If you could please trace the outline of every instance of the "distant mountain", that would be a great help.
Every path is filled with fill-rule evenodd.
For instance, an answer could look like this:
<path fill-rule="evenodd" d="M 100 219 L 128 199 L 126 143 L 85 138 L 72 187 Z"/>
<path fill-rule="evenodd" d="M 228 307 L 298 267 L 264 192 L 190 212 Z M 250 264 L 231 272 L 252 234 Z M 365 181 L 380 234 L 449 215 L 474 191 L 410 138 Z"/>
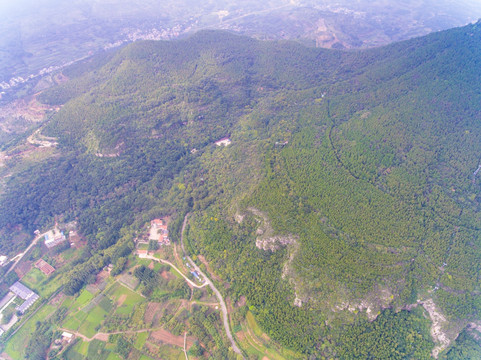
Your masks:
<path fill-rule="evenodd" d="M 289 39 L 298 40 L 310 45 L 331 48 L 361 48 L 377 46 L 426 34 L 431 32 L 463 25 L 481 18 L 481 7 L 475 0 L 435 1 L 430 0 L 394 2 L 390 4 L 380 0 L 373 1 L 287 0 L 252 1 L 212 0 L 199 2 L 190 0 L 161 2 L 149 0 L 129 1 L 119 0 L 104 2 L 91 0 L 66 2 L 57 0 L 20 1 L 0 3 L 1 24 L 0 55 L 0 88 L 12 86 L 16 92 L 25 87 L 24 81 L 31 76 L 48 73 L 70 63 L 112 47 L 142 39 L 171 39 L 207 28 L 232 30 L 262 39 Z M 37 77 L 28 84 L 36 81 Z"/>
<path fill-rule="evenodd" d="M 186 212 L 191 213 L 186 239 L 189 252 L 203 255 L 230 286 L 225 292 L 234 302 L 245 295 L 250 310 L 270 337 L 285 346 L 315 357 L 424 359 L 443 351 L 465 325 L 480 320 L 481 198 L 480 160 L 481 156 L 481 23 L 477 23 L 374 49 L 348 52 L 305 47 L 295 42 L 263 42 L 225 32 L 202 31 L 184 40 L 165 42 L 146 41 L 130 44 L 106 60 L 85 62 L 63 72 L 71 80 L 38 96 L 44 103 L 63 106 L 48 122 L 42 133 L 59 139 L 59 151 L 43 162 L 31 164 L 9 177 L 0 200 L 0 227 L 3 231 L 2 251 L 9 251 L 15 245 L 8 241 L 13 230 L 33 231 L 57 216 L 77 220 L 93 251 L 107 248 L 116 242 L 124 227 L 140 224 L 156 212 L 169 213 L 175 218 L 171 231 L 178 234 Z M 432 342 L 420 307 L 424 306 L 441 333 Z M 226 136 L 233 142 L 227 146 L 216 146 L 214 142 Z M 439 323 L 436 313 L 447 318 Z"/>

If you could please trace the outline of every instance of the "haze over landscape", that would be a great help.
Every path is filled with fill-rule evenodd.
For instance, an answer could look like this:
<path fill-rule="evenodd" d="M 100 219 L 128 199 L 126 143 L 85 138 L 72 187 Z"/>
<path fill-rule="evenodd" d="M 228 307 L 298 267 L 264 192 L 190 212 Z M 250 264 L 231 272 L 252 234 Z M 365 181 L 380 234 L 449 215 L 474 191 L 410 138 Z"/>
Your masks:
<path fill-rule="evenodd" d="M 170 40 L 202 29 L 228 29 L 260 39 L 295 39 L 311 46 L 342 48 L 366 48 L 423 35 L 431 32 L 463 25 L 481 18 L 481 4 L 477 1 L 417 1 L 391 2 L 386 0 L 366 1 L 273 0 L 262 2 L 254 1 L 212 0 L 200 2 L 196 1 L 114 1 L 80 0 L 68 2 L 52 0 L 4 2 L 0 3 L 1 25 L 0 81 L 10 85 L 11 79 L 19 76 L 23 78 L 56 68 L 90 55 L 95 52 L 140 39 Z"/>
<path fill-rule="evenodd" d="M 474 1 L 250 1 L 96 1 L 0 1 L 0 90 L 0 359 L 481 359 L 481 21 L 481 3 Z"/>

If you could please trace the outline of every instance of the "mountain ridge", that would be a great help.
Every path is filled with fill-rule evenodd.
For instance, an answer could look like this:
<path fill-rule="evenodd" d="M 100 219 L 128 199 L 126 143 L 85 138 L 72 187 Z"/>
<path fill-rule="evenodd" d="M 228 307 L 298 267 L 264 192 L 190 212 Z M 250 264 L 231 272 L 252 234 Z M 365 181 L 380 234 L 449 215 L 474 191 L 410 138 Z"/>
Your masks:
<path fill-rule="evenodd" d="M 161 212 L 175 215 L 177 227 L 186 211 L 193 211 L 185 242 L 192 254 L 201 254 L 230 286 L 226 293 L 235 301 L 245 295 L 250 309 L 271 338 L 290 348 L 313 354 L 348 354 L 357 346 L 340 334 L 343 325 L 369 319 L 374 326 L 389 324 L 385 317 L 423 328 L 420 314 L 381 312 L 389 307 L 400 311 L 414 303 L 431 298 L 456 328 L 480 319 L 481 303 L 478 299 L 481 251 L 480 223 L 480 186 L 471 180 L 481 154 L 480 92 L 481 30 L 478 23 L 379 48 L 353 52 L 308 48 L 292 42 L 262 42 L 224 32 L 204 31 L 185 40 L 169 42 L 141 42 L 127 46 L 94 71 L 73 76 L 70 81 L 39 96 L 46 104 L 66 103 L 48 122 L 43 133 L 59 138 L 60 159 L 52 159 L 8 180 L 6 193 L 0 199 L 0 228 L 41 225 L 54 215 L 77 219 L 93 250 L 110 248 L 125 226 L 139 226 L 149 215 Z M 268 252 L 255 246 L 260 218 L 247 210 L 253 207 L 268 218 L 275 235 L 295 236 L 296 244 Z M 423 337 L 412 352 L 403 346 L 403 356 L 425 358 L 428 340 Z M 336 334 L 336 342 L 348 341 L 349 349 L 326 345 L 331 332 Z M 227 147 L 215 146 L 213 142 L 228 135 L 233 142 Z M 36 195 L 22 185 L 29 181 L 42 192 Z M 62 180 L 46 179 L 48 172 L 60 171 Z M 241 223 L 234 220 L 236 214 L 245 217 Z M 41 174 L 33 179 L 32 169 Z M 99 181 L 103 186 L 87 187 Z M 53 194 L 59 186 L 65 191 Z"/>

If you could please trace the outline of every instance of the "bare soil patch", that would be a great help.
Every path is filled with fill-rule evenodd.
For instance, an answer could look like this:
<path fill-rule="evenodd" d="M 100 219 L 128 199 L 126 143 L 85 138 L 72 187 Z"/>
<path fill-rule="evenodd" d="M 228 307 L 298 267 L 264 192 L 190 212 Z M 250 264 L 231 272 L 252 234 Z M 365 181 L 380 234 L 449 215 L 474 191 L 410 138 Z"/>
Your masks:
<path fill-rule="evenodd" d="M 149 351 L 149 352 L 154 353 L 158 352 L 159 348 L 156 346 L 148 342 L 146 342 L 145 345 Z"/>
<path fill-rule="evenodd" d="M 183 336 L 176 336 L 167 331 L 163 329 L 152 332 L 150 338 L 157 342 L 165 343 L 178 346 L 179 347 L 183 348 L 184 344 L 184 340 Z M 191 346 L 194 342 L 192 338 L 188 337 L 187 340 L 187 347 Z"/>
<path fill-rule="evenodd" d="M 265 333 L 264 333 L 260 336 L 266 341 L 270 341 L 270 337 Z"/>
<path fill-rule="evenodd" d="M 101 333 L 99 333 L 95 335 L 94 338 L 101 341 L 108 342 L 109 336 L 109 334 Z"/>
<path fill-rule="evenodd" d="M 144 315 L 144 319 L 145 323 L 150 324 L 154 319 L 157 312 L 161 309 L 162 305 L 163 304 L 150 302 L 149 304 L 148 302 L 147 308 Z"/>
<path fill-rule="evenodd" d="M 61 304 L 64 299 L 67 296 L 61 292 L 53 298 L 50 302 L 50 305 L 57 305 Z"/>
<path fill-rule="evenodd" d="M 124 274 L 119 277 L 119 282 L 126 286 L 128 288 L 134 291 L 138 284 L 139 284 L 139 280 L 135 277 L 131 275 L 127 274 Z"/>
<path fill-rule="evenodd" d="M 127 296 L 128 295 L 124 294 L 120 296 L 117 302 L 118 306 L 121 306 L 125 301 L 127 297 Z"/>
<path fill-rule="evenodd" d="M 16 272 L 19 278 L 21 278 L 27 274 L 31 269 L 32 265 L 32 262 L 28 261 L 20 261 L 20 262 L 16 267 L 14 271 Z"/>
<path fill-rule="evenodd" d="M 240 331 L 236 333 L 236 337 L 241 341 L 245 340 L 245 335 L 244 331 Z"/>
<path fill-rule="evenodd" d="M 237 307 L 241 307 L 245 305 L 246 305 L 246 297 L 242 295 L 237 302 L 235 306 Z"/>

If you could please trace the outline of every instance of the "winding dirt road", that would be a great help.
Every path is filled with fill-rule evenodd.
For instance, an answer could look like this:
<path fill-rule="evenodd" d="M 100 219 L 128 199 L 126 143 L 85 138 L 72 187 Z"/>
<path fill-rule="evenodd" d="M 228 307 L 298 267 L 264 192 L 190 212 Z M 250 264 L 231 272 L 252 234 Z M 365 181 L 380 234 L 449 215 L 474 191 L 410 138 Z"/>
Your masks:
<path fill-rule="evenodd" d="M 208 284 L 206 280 L 205 284 L 199 285 L 196 284 L 183 274 L 175 265 L 168 261 L 163 259 L 159 259 L 151 255 L 145 254 L 138 254 L 139 258 L 146 259 L 148 259 L 166 264 L 170 266 L 176 270 L 190 285 L 196 288 L 202 288 L 209 285 Z"/>
<path fill-rule="evenodd" d="M 183 239 L 184 235 L 184 231 L 186 226 L 189 214 L 189 213 L 185 216 L 181 232 L 181 246 L 185 256 L 197 272 L 202 275 L 205 280 L 205 284 L 209 285 L 212 290 L 218 299 L 221 307 L 223 322 L 227 337 L 231 343 L 232 348 L 236 353 L 240 355 L 244 358 L 242 353 L 240 349 L 237 345 L 234 339 L 230 330 L 228 314 L 226 305 L 222 295 L 210 279 L 206 276 L 185 251 Z"/>

